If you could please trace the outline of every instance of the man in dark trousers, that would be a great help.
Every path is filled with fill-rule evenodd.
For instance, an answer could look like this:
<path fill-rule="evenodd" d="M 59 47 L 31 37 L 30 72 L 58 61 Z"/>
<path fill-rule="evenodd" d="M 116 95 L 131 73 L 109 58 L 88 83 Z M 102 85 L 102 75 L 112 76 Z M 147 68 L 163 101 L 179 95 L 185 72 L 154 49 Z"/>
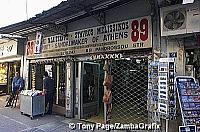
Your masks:
<path fill-rule="evenodd" d="M 24 81 L 22 77 L 20 77 L 19 72 L 16 72 L 14 77 L 12 81 L 12 92 L 5 107 L 7 107 L 11 106 L 14 99 L 15 99 L 16 95 L 19 96 L 17 95 L 21 92 L 20 91 L 24 89 Z"/>
<path fill-rule="evenodd" d="M 45 107 L 46 109 L 48 104 L 49 104 L 49 108 L 48 109 L 47 114 L 52 114 L 53 101 L 53 97 L 55 92 L 54 84 L 54 80 L 49 77 L 48 72 L 45 71 L 44 76 L 45 77 L 43 81 L 43 91 L 45 94 Z"/>

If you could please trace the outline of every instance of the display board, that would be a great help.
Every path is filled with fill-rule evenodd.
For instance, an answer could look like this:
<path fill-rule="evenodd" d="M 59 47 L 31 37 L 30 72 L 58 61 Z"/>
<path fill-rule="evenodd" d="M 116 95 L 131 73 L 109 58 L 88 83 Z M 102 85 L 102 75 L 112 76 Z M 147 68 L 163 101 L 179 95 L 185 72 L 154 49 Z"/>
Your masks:
<path fill-rule="evenodd" d="M 180 77 L 176 77 L 176 85 L 178 89 L 178 94 L 182 116 L 183 125 L 185 126 L 192 125 L 196 125 L 198 130 L 200 130 L 200 96 L 199 91 L 200 93 L 199 83 L 198 85 L 195 81 L 195 78 L 191 77 L 184 76 Z"/>
<path fill-rule="evenodd" d="M 161 118 L 166 119 L 174 119 L 174 118 L 176 114 L 176 90 L 174 86 L 175 68 L 174 58 L 160 58 L 159 62 L 158 77 L 158 110 L 161 116 Z"/>

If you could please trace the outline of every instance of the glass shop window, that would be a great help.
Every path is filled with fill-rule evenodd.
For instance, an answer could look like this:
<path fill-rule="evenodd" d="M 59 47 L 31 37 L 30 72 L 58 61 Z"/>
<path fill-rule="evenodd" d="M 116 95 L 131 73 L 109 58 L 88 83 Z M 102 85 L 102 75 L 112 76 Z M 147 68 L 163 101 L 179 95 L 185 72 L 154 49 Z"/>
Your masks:
<path fill-rule="evenodd" d="M 0 84 L 6 84 L 7 82 L 7 74 L 8 64 L 6 63 L 0 63 Z"/>

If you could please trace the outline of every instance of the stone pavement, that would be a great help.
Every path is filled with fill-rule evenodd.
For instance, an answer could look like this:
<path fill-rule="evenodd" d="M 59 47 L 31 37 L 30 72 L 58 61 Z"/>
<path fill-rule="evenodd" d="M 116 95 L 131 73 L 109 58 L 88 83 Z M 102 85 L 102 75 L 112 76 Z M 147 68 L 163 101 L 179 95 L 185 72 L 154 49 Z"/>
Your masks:
<path fill-rule="evenodd" d="M 5 101 L 7 96 L 0 96 L 0 132 L 68 132 L 72 131 L 77 132 L 81 132 L 84 130 L 74 129 L 76 130 L 71 130 L 69 127 L 69 123 L 75 123 L 73 124 L 81 123 L 88 124 L 88 123 L 78 120 L 66 118 L 67 117 L 56 115 L 56 114 L 40 116 L 36 116 L 32 121 L 30 117 L 26 115 L 22 115 L 19 108 L 19 103 L 16 108 L 4 107 L 6 103 Z M 94 130 L 100 132 L 104 130 Z M 86 130 L 89 132 L 91 131 Z"/>

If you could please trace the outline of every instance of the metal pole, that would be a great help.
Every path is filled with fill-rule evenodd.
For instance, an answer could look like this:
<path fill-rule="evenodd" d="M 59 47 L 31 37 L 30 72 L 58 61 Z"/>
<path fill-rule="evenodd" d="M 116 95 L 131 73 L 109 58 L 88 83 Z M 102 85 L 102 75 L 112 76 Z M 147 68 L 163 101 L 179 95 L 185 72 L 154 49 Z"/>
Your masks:
<path fill-rule="evenodd" d="M 105 102 L 104 105 L 104 121 L 105 125 L 107 121 L 107 116 L 106 111 L 107 113 L 107 106 Z M 107 71 L 105 69 L 104 74 L 104 80 L 106 77 Z M 107 90 L 105 85 L 104 88 L 104 95 L 106 91 Z M 105 65 L 108 63 L 106 59 L 105 61 Z"/>
<path fill-rule="evenodd" d="M 59 100 L 59 78 L 60 80 L 59 75 L 59 64 L 58 62 L 57 69 L 57 77 L 56 81 L 57 79 L 56 84 L 56 104 L 60 103 L 58 102 Z"/>
<path fill-rule="evenodd" d="M 166 132 L 168 132 L 168 127 L 169 119 L 166 119 Z"/>

